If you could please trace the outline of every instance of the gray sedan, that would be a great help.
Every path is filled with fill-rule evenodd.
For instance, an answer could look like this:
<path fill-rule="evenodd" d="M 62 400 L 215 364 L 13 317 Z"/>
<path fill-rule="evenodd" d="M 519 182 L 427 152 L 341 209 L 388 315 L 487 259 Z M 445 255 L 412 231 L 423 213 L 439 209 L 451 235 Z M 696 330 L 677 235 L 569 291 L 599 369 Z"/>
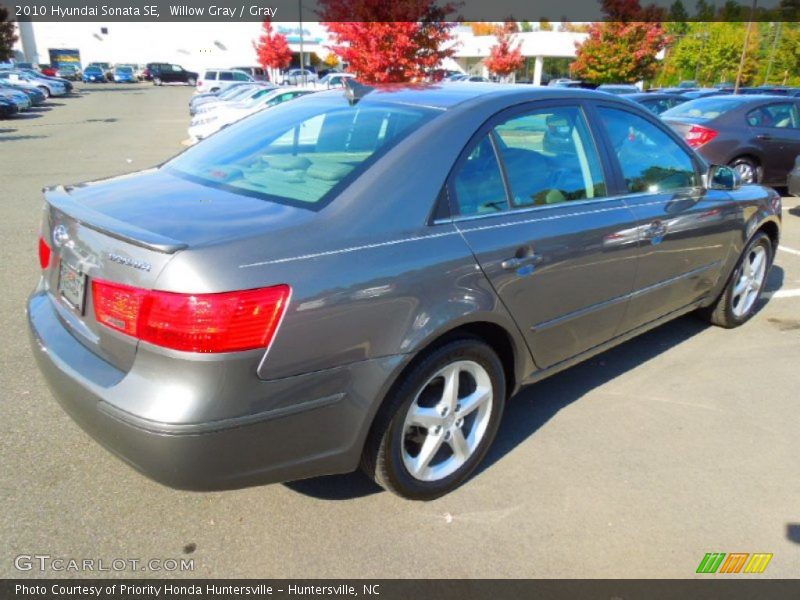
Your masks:
<path fill-rule="evenodd" d="M 779 239 L 781 203 L 774 191 L 756 185 L 740 186 L 733 169 L 706 165 L 675 133 L 644 108 L 607 94 L 561 88 L 456 83 L 446 86 L 361 86 L 309 95 L 235 123 L 158 168 L 133 175 L 47 190 L 39 246 L 41 278 L 26 307 L 36 361 L 62 407 L 93 437 L 138 470 L 167 485 L 191 489 L 224 488 L 347 472 L 359 467 L 382 486 L 410 499 L 431 499 L 451 491 L 473 473 L 496 437 L 506 401 L 519 389 L 685 313 L 696 311 L 722 327 L 736 327 L 754 316 Z"/>

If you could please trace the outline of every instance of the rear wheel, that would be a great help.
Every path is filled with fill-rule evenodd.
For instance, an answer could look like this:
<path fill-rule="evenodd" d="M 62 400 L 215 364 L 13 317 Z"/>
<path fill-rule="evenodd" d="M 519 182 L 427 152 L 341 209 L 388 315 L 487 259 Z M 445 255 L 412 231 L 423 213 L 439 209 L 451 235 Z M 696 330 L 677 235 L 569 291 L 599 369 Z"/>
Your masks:
<path fill-rule="evenodd" d="M 738 157 L 728 164 L 737 171 L 743 184 L 747 184 L 758 183 L 761 179 L 761 175 L 760 168 L 754 160 L 748 157 Z"/>
<path fill-rule="evenodd" d="M 195 86 L 196 84 L 196 79 L 192 78 L 188 78 L 190 79 L 187 79 L 187 84 L 190 86 Z"/>
<path fill-rule="evenodd" d="M 758 299 L 766 283 L 768 272 L 772 262 L 773 252 L 771 241 L 765 233 L 759 232 L 751 239 L 741 256 L 737 265 L 724 290 L 714 305 L 706 311 L 707 316 L 711 322 L 722 327 L 731 328 L 741 325 L 750 319 L 755 312 Z"/>
<path fill-rule="evenodd" d="M 38 88 L 45 96 L 45 98 L 50 98 L 51 94 L 50 95 L 50 90 L 45 86 L 39 86 Z"/>
<path fill-rule="evenodd" d="M 153 80 L 154 85 L 159 86 L 163 85 L 162 84 L 162 82 L 160 78 L 158 77 L 154 77 Z"/>
<path fill-rule="evenodd" d="M 453 341 L 431 352 L 401 378 L 381 410 L 366 443 L 362 460 L 362 469 L 384 488 L 406 498 L 418 500 L 431 500 L 452 491 L 471 475 L 485 455 L 497 433 L 505 401 L 505 378 L 501 362 L 494 351 L 479 339 L 466 338 Z"/>

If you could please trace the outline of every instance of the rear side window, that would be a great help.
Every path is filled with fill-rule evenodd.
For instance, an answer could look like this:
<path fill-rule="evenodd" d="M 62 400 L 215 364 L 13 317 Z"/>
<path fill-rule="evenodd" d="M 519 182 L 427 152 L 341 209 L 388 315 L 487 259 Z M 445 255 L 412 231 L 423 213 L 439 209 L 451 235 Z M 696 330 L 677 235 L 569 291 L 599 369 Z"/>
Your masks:
<path fill-rule="evenodd" d="M 747 113 L 746 118 L 748 125 L 755 127 L 784 128 L 796 129 L 800 128 L 800 119 L 798 116 L 797 106 L 791 102 L 782 102 L 759 107 Z"/>
<path fill-rule="evenodd" d="M 740 106 L 741 102 L 737 99 L 720 97 L 711 97 L 709 98 L 697 99 L 679 105 L 662 114 L 665 117 L 686 118 L 698 120 L 709 120 L 714 119 L 727 112 Z"/>
<path fill-rule="evenodd" d="M 218 71 L 206 71 L 205 74 L 204 78 L 207 80 L 216 80 L 218 75 Z"/>
<path fill-rule="evenodd" d="M 342 98 L 334 102 L 289 102 L 255 115 L 224 129 L 200 144 L 179 155 L 167 165 L 167 169 L 200 183 L 284 203 L 305 206 L 321 205 L 366 168 L 374 159 L 392 148 L 404 138 L 440 112 L 434 109 L 375 103 L 351 106 Z"/>
<path fill-rule="evenodd" d="M 698 185 L 694 162 L 688 153 L 664 131 L 644 118 L 626 111 L 602 107 L 599 111 L 621 169 L 628 192 L 635 193 L 654 193 L 693 187 Z"/>
<path fill-rule="evenodd" d="M 487 135 L 470 153 L 466 158 L 454 179 L 454 188 L 460 214 L 465 216 L 504 211 L 508 209 L 507 193 L 503 181 L 502 175 L 491 137 Z"/>

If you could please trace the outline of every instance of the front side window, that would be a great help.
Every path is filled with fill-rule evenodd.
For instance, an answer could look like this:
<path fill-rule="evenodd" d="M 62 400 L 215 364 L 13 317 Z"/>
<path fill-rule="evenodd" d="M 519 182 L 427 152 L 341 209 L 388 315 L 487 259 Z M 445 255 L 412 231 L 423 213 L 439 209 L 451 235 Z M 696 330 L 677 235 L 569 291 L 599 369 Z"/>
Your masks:
<path fill-rule="evenodd" d="M 178 156 L 166 165 L 167 170 L 203 184 L 283 203 L 305 206 L 321 205 L 371 164 L 372 160 L 388 151 L 408 135 L 438 114 L 438 110 L 385 103 L 361 103 L 351 107 L 344 98 L 309 99 L 309 102 L 287 102 L 230 126 Z"/>
<path fill-rule="evenodd" d="M 649 121 L 637 115 L 623 110 L 601 107 L 599 111 L 621 169 L 628 192 L 635 193 L 654 193 L 696 187 L 699 183 L 692 158 L 671 136 Z"/>
<path fill-rule="evenodd" d="M 219 75 L 219 80 L 222 81 L 233 81 L 234 77 L 234 73 L 230 72 L 222 71 Z"/>
<path fill-rule="evenodd" d="M 505 167 L 514 205 L 518 207 L 555 204 L 568 201 L 598 198 L 606 195 L 606 187 L 598 153 L 581 110 L 576 107 L 556 107 L 536 110 L 514 118 L 496 127 L 500 157 Z"/>
<path fill-rule="evenodd" d="M 250 78 L 246 73 L 237 71 L 232 75 L 234 75 L 234 79 L 238 81 L 248 81 L 251 79 Z"/>
<path fill-rule="evenodd" d="M 183 68 L 181 66 L 177 65 L 171 65 L 171 67 L 172 71 L 177 72 L 183 72 Z"/>
<path fill-rule="evenodd" d="M 800 119 L 798 116 L 797 106 L 791 102 L 782 102 L 759 107 L 747 113 L 746 118 L 748 125 L 755 127 L 783 128 L 800 129 Z"/>

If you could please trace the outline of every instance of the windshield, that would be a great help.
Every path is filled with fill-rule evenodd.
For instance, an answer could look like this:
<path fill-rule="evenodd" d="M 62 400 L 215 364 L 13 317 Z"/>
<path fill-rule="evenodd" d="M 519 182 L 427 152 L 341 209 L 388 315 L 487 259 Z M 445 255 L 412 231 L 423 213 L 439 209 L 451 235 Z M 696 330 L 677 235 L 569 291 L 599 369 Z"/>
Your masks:
<path fill-rule="evenodd" d="M 728 111 L 742 105 L 738 99 L 731 98 L 709 97 L 690 101 L 675 107 L 662 113 L 662 118 L 686 118 L 694 120 L 710 120 L 718 117 Z"/>
<path fill-rule="evenodd" d="M 220 93 L 216 96 L 220 99 L 232 99 L 240 96 L 244 96 L 253 91 L 253 86 L 245 85 L 238 85 L 227 88 Z"/>
<path fill-rule="evenodd" d="M 437 110 L 401 105 L 373 103 L 350 106 L 343 97 L 328 96 L 324 98 L 309 96 L 257 114 L 226 128 L 167 163 L 165 169 L 203 184 L 287 204 L 317 208 L 322 206 L 353 180 L 381 155 L 387 152 L 409 134 L 438 114 Z"/>
<path fill-rule="evenodd" d="M 130 67 L 119 67 L 116 69 L 117 73 L 124 74 L 131 74 L 134 70 Z"/>

